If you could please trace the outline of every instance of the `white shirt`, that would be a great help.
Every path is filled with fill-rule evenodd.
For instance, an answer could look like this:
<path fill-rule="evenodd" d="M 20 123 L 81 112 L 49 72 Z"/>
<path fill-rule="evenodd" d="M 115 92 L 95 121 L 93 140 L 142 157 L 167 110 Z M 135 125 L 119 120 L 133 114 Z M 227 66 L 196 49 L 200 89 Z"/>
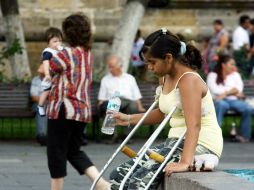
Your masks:
<path fill-rule="evenodd" d="M 217 73 L 213 72 L 212 72 L 208 74 L 207 79 L 207 84 L 210 91 L 213 97 L 214 98 L 219 95 L 220 95 L 233 88 L 237 88 L 241 93 L 243 90 L 244 85 L 241 77 L 239 73 L 237 72 L 233 72 L 232 74 L 228 75 L 224 81 L 224 84 L 219 84 L 219 86 L 216 82 L 217 77 Z M 235 96 L 231 95 L 232 96 L 227 96 L 226 99 L 234 100 L 239 99 Z"/>
<path fill-rule="evenodd" d="M 99 92 L 98 96 L 98 100 L 103 101 L 109 100 L 114 94 L 115 91 L 119 91 L 120 93 L 120 97 L 130 100 L 134 101 L 138 100 L 142 98 L 141 94 L 135 79 L 132 75 L 125 73 L 119 76 L 114 76 L 110 73 L 108 74 L 102 78 Z"/>
<path fill-rule="evenodd" d="M 238 26 L 233 33 L 233 49 L 235 50 L 239 50 L 240 48 L 246 44 L 247 44 L 248 49 L 250 46 L 249 36 L 248 31 L 243 28 L 244 27 Z"/>

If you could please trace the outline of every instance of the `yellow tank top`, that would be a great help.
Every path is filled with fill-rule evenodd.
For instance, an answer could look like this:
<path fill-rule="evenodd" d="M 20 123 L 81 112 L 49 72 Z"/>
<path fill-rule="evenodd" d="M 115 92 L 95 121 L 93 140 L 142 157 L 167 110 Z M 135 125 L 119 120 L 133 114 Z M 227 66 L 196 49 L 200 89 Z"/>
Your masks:
<path fill-rule="evenodd" d="M 223 140 L 221 128 L 219 126 L 217 120 L 213 101 L 209 89 L 206 94 L 202 99 L 201 110 L 202 115 L 201 118 L 201 128 L 198 140 L 198 144 L 202 145 L 210 150 L 220 157 L 222 152 L 223 146 Z M 205 83 L 201 77 L 197 73 L 191 72 L 186 72 L 179 78 L 174 89 L 170 93 L 166 94 L 161 93 L 159 97 L 159 108 L 163 113 L 168 114 L 173 107 L 177 106 L 176 110 L 172 116 L 169 123 L 170 123 L 171 128 L 168 134 L 169 138 L 175 137 L 179 138 L 183 133 L 186 129 L 184 114 L 181 103 L 179 94 L 178 83 L 182 77 L 186 74 L 193 74 L 197 76 Z"/>

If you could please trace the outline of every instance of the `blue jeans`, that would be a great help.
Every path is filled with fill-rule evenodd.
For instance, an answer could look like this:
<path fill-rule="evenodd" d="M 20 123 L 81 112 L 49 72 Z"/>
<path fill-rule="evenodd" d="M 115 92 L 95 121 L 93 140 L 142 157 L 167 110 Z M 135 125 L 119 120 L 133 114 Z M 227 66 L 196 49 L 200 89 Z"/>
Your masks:
<path fill-rule="evenodd" d="M 43 117 L 38 114 L 40 113 L 36 113 L 35 119 L 36 121 L 36 134 L 38 135 L 45 136 L 47 133 L 47 116 L 43 116 Z"/>
<path fill-rule="evenodd" d="M 36 125 L 36 135 L 41 136 L 45 136 L 47 133 L 47 116 L 40 116 L 37 110 L 37 104 L 34 104 L 33 107 L 33 109 L 36 113 L 35 117 Z"/>
<path fill-rule="evenodd" d="M 252 112 L 252 108 L 250 105 L 243 101 L 239 100 L 232 100 L 224 99 L 219 101 L 215 100 L 214 104 L 215 104 L 216 113 L 218 122 L 221 127 L 222 123 L 222 122 L 224 114 L 229 110 L 233 110 L 241 114 L 240 129 L 240 135 L 241 135 L 247 139 L 250 139 L 251 137 L 251 128 Z"/>

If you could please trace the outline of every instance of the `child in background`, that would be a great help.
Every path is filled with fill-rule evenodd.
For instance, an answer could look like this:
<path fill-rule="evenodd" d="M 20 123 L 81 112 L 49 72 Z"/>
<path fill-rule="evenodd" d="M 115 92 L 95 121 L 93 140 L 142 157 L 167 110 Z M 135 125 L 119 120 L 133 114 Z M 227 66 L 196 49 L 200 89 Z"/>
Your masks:
<path fill-rule="evenodd" d="M 58 51 L 62 50 L 63 49 L 61 45 L 62 45 L 62 41 L 63 37 L 62 32 L 57 28 L 51 27 L 47 29 L 45 33 L 46 40 L 48 44 L 47 48 L 44 49 L 42 53 L 42 62 L 44 69 L 44 78 L 42 82 L 42 87 L 44 90 L 39 99 L 38 106 L 38 111 L 41 116 L 45 116 L 45 114 L 44 105 L 47 99 L 51 86 L 51 77 L 49 69 L 49 61 L 52 57 L 54 55 L 58 53 Z"/>

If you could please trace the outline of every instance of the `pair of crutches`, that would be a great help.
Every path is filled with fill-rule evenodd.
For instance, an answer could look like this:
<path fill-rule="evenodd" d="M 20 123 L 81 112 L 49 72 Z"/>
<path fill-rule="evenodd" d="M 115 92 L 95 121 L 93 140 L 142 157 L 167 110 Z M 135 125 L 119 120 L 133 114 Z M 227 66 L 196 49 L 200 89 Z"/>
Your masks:
<path fill-rule="evenodd" d="M 182 135 L 177 141 L 168 154 L 165 158 L 159 154 L 149 149 L 152 144 L 156 139 L 158 136 L 170 119 L 176 108 L 176 106 L 172 108 L 172 109 L 168 115 L 166 116 L 162 122 L 141 148 L 138 153 L 136 153 L 126 146 L 127 143 L 134 134 L 145 119 L 149 114 L 155 107 L 157 105 L 157 101 L 155 101 L 150 107 L 140 120 L 126 138 L 117 149 L 110 158 L 103 168 L 99 174 L 99 175 L 93 183 L 90 189 L 90 190 L 94 190 L 97 183 L 102 176 L 103 174 L 110 165 L 119 152 L 121 151 L 128 155 L 130 157 L 136 157 L 136 159 L 133 165 L 125 176 L 121 183 L 119 190 L 123 190 L 125 184 L 128 179 L 131 175 L 138 164 L 147 152 L 148 153 L 150 158 L 155 160 L 161 164 L 147 185 L 146 184 L 145 190 L 148 190 L 151 185 L 159 173 L 165 166 L 170 158 L 177 148 L 181 142 L 185 135 L 185 131 Z"/>

